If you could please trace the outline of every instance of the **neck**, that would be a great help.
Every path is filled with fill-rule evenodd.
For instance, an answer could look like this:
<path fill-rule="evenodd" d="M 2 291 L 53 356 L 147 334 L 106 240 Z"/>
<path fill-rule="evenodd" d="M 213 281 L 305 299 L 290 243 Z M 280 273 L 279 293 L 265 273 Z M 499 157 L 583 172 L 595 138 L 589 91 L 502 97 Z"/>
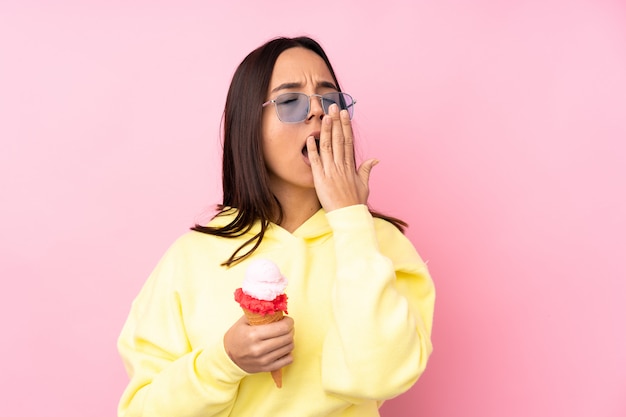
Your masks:
<path fill-rule="evenodd" d="M 290 193 L 287 195 L 277 196 L 283 211 L 283 218 L 279 225 L 286 230 L 291 233 L 295 231 L 299 227 L 322 207 L 313 188 L 313 192 L 299 193 Z"/>

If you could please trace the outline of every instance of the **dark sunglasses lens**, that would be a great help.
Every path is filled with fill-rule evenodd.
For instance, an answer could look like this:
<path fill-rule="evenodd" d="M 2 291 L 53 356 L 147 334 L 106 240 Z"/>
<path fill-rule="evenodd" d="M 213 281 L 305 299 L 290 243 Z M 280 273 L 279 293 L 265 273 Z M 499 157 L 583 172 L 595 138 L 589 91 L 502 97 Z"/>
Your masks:
<path fill-rule="evenodd" d="M 308 112 L 309 98 L 305 94 L 299 93 L 286 93 L 277 97 L 275 104 L 279 118 L 282 122 L 291 123 L 300 122 L 306 119 Z"/>
<path fill-rule="evenodd" d="M 351 119 L 352 119 L 354 110 L 354 102 L 351 96 L 345 93 L 329 93 L 322 96 L 322 102 L 324 111 L 327 115 L 329 112 L 329 107 L 333 104 L 337 104 L 340 110 L 347 110 Z"/>

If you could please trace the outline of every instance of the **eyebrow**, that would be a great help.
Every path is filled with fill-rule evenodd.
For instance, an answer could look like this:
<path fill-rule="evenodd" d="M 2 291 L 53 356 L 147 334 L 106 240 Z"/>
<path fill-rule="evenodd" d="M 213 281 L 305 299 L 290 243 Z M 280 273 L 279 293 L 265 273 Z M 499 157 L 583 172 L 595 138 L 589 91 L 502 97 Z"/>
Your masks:
<path fill-rule="evenodd" d="M 290 83 L 283 83 L 271 90 L 271 93 L 277 92 L 277 91 L 285 89 L 289 89 L 300 88 L 302 87 L 302 83 L 292 82 Z M 326 81 L 322 81 L 317 84 L 317 88 L 329 88 L 333 89 L 337 91 L 339 90 L 336 85 L 330 82 Z"/>

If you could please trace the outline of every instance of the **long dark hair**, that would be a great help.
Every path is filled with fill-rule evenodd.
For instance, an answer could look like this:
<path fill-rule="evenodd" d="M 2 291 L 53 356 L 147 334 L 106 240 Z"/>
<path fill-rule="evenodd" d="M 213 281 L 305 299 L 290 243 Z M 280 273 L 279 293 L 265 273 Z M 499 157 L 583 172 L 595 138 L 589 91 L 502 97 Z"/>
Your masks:
<path fill-rule="evenodd" d="M 234 74 L 228 92 L 224 111 L 223 130 L 223 155 L 222 174 L 223 202 L 217 206 L 218 210 L 216 217 L 228 214 L 231 208 L 237 208 L 235 218 L 225 226 L 204 226 L 196 224 L 191 230 L 227 238 L 235 238 L 246 234 L 258 220 L 261 227 L 260 231 L 242 244 L 222 265 L 230 266 L 253 253 L 259 246 L 271 221 L 280 223 L 283 215 L 281 205 L 270 189 L 269 178 L 263 157 L 261 128 L 262 124 L 262 107 L 269 85 L 275 63 L 281 53 L 290 48 L 302 47 L 314 52 L 324 60 L 338 89 L 339 84 L 329 59 L 319 43 L 308 37 L 285 38 L 281 37 L 273 39 L 251 52 L 241 63 Z M 402 231 L 408 226 L 404 221 L 383 215 L 370 210 L 373 216 L 385 219 Z"/>

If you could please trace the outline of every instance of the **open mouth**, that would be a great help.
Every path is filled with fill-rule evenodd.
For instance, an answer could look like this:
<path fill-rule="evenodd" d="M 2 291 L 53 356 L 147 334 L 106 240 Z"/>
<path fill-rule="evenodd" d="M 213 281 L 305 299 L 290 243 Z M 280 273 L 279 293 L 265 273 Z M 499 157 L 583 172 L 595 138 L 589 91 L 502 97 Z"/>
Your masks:
<path fill-rule="evenodd" d="M 302 153 L 308 160 L 308 151 L 306 143 L 305 144 L 302 149 Z M 315 136 L 315 140 L 316 146 L 319 152 L 319 143 L 320 141 L 319 137 Z"/>

